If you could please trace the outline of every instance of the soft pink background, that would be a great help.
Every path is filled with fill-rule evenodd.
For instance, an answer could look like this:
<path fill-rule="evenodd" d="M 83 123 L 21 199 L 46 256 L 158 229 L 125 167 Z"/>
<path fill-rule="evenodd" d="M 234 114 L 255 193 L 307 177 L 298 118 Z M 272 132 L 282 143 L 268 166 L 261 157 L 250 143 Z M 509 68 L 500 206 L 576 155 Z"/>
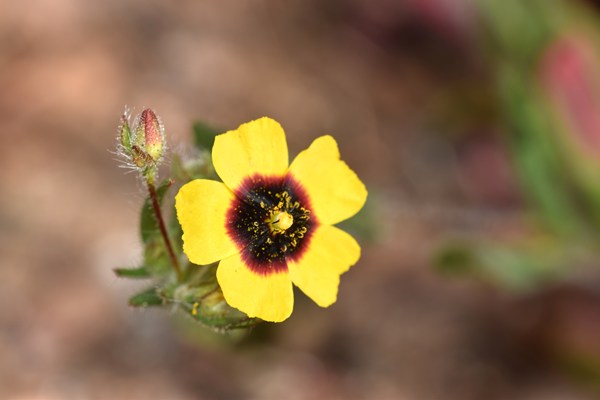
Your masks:
<path fill-rule="evenodd" d="M 501 231 L 511 223 L 511 209 L 519 200 L 502 154 L 484 142 L 461 159 L 433 124 L 424 123 L 442 89 L 478 70 L 468 50 L 468 15 L 458 14 L 454 24 L 425 29 L 417 23 L 409 2 L 348 0 L 335 2 L 305 1 L 133 1 L 35 0 L 24 2 L 0 0 L 0 396 L 1 400 L 138 399 L 591 399 L 592 395 L 504 343 L 494 312 L 508 301 L 489 289 L 471 282 L 441 278 L 430 265 L 431 250 L 451 233 Z M 324 311 L 299 294 L 295 314 L 285 324 L 260 328 L 250 340 L 238 345 L 200 331 L 197 336 L 165 311 L 128 309 L 126 299 L 140 285 L 116 279 L 110 268 L 133 265 L 141 259 L 136 220 L 144 192 L 133 174 L 125 175 L 111 155 L 119 116 L 126 104 L 139 110 L 152 106 L 165 122 L 170 148 L 185 152 L 191 142 L 190 125 L 197 119 L 228 129 L 265 114 L 279 120 L 286 129 L 292 156 L 321 134 L 330 133 L 337 137 L 343 156 L 369 187 L 379 237 L 364 243 L 362 261 L 343 277 L 338 304 Z M 481 165 L 489 166 L 489 174 L 482 174 Z"/>

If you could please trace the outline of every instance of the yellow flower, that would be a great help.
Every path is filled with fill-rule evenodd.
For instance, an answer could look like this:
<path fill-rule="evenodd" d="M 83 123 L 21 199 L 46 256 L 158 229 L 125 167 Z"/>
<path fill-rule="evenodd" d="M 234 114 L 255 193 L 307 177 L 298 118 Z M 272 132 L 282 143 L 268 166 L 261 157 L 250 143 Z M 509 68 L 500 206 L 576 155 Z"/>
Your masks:
<path fill-rule="evenodd" d="M 177 215 L 183 229 L 183 248 L 192 263 L 203 265 L 220 261 L 217 271 L 217 278 L 227 303 L 252 317 L 257 317 L 267 321 L 279 322 L 289 318 L 293 308 L 292 282 L 321 307 L 328 307 L 336 301 L 340 276 L 359 260 L 361 249 L 352 236 L 332 225 L 355 215 L 366 202 L 367 190 L 353 171 L 341 160 L 336 142 L 331 136 L 320 136 L 289 165 L 287 145 L 284 131 L 276 121 L 265 117 L 242 125 L 238 129 L 216 136 L 212 152 L 213 164 L 223 183 L 211 180 L 198 179 L 183 185 L 176 197 Z"/>

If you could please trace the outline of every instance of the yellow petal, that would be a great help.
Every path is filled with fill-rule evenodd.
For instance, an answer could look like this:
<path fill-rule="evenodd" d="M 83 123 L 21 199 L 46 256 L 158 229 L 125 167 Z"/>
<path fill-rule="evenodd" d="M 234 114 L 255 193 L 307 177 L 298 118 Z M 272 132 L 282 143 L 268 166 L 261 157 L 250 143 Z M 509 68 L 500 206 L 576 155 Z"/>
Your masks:
<path fill-rule="evenodd" d="M 225 223 L 227 211 L 234 197 L 232 192 L 222 183 L 217 181 L 198 179 L 190 182 L 182 186 L 175 198 L 175 203 L 178 219 L 183 229 L 183 250 L 192 263 L 203 265 L 212 263 L 227 257 L 239 251 L 234 243 L 228 236 Z"/>
<path fill-rule="evenodd" d="M 356 214 L 363 206 L 367 197 L 367 191 L 364 185 L 353 171 L 341 160 L 337 144 L 331 136 L 326 135 L 318 138 L 312 143 L 310 147 L 299 154 L 292 163 L 289 169 L 292 175 L 303 185 L 307 192 L 318 221 L 325 224 L 334 224 L 344 220 Z"/>
<path fill-rule="evenodd" d="M 229 305 L 245 313 L 250 317 L 257 317 L 266 321 L 280 322 L 290 317 L 293 307 L 293 293 L 292 284 L 287 271 L 261 275 L 251 270 L 244 262 L 238 253 L 221 261 L 217 270 L 217 278 L 226 300 Z"/>
<path fill-rule="evenodd" d="M 286 140 L 284 132 L 279 123 L 268 117 L 264 117 L 242 125 L 236 130 L 216 136 L 212 152 L 213 163 L 217 173 L 226 185 L 234 191 L 244 179 L 255 174 L 283 176 L 288 168 L 288 153 Z"/>
<path fill-rule="evenodd" d="M 322 307 L 328 307 L 336 301 L 340 276 L 360 259 L 360 247 L 353 237 L 336 227 L 326 225 L 318 227 L 311 238 L 309 245 L 300 259 L 295 261 L 288 261 L 289 272 L 293 283 L 297 286 L 309 297 Z"/>

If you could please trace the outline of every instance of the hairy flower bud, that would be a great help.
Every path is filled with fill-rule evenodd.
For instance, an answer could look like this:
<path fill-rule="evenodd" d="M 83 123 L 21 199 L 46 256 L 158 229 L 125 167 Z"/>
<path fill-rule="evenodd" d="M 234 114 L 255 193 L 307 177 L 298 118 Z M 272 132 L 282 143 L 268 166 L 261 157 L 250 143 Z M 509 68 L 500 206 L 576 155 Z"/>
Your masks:
<path fill-rule="evenodd" d="M 144 109 L 134 120 L 134 122 L 130 129 L 129 120 L 129 113 L 127 108 L 122 116 L 118 131 L 118 154 L 122 156 L 126 161 L 126 167 L 138 170 L 145 176 L 153 178 L 156 172 L 156 169 L 161 160 L 165 150 L 165 140 L 164 129 L 159 117 L 150 109 Z"/>
<path fill-rule="evenodd" d="M 146 109 L 141 113 L 140 125 L 143 126 L 146 152 L 151 156 L 154 161 L 158 161 L 162 157 L 164 146 L 164 137 L 162 124 L 154 112 L 150 109 Z"/>

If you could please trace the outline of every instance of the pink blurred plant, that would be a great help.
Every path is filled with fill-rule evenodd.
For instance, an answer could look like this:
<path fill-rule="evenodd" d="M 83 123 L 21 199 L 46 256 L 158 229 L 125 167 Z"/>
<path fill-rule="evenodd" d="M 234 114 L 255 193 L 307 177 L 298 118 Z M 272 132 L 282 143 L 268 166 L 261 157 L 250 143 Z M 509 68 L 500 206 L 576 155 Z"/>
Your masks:
<path fill-rule="evenodd" d="M 543 87 L 548 93 L 552 102 L 556 107 L 559 115 L 569 132 L 583 151 L 588 151 L 595 157 L 600 156 L 600 64 L 594 44 L 586 37 L 573 35 L 567 35 L 553 41 L 544 54 L 541 61 L 540 70 Z"/>

